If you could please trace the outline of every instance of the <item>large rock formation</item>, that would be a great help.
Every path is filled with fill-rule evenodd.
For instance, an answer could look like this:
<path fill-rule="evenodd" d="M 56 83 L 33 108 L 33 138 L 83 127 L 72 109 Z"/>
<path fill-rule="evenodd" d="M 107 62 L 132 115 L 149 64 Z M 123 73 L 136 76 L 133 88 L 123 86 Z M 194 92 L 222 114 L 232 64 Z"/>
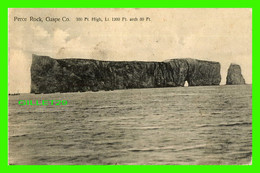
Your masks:
<path fill-rule="evenodd" d="M 171 87 L 184 86 L 185 80 L 191 86 L 219 85 L 221 80 L 220 73 L 220 64 L 217 62 L 204 61 L 192 59 L 174 59 L 163 62 L 119 61 L 102 61 L 86 59 L 55 59 L 45 56 L 41 56 L 33 55 L 33 58 L 31 68 L 31 93 L 43 93 L 66 92 L 77 92 L 120 89 L 137 88 Z"/>
<path fill-rule="evenodd" d="M 229 67 L 226 79 L 226 84 L 229 85 L 240 85 L 245 84 L 245 80 L 242 75 L 241 73 L 241 69 L 239 65 L 235 64 L 231 64 Z"/>

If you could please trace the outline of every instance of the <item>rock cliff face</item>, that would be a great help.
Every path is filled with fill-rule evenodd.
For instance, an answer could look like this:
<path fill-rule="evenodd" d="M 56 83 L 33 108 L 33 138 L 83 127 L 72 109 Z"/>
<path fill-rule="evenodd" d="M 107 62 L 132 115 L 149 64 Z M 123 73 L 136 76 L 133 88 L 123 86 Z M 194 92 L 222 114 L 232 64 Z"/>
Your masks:
<path fill-rule="evenodd" d="M 33 55 L 33 58 L 31 68 L 31 93 L 43 93 L 66 92 L 77 92 L 120 89 L 137 88 L 171 87 L 184 86 L 185 80 L 191 86 L 219 85 L 221 80 L 220 71 L 220 64 L 217 62 L 204 61 L 193 59 L 174 59 L 163 62 L 119 61 L 102 61 L 86 59 L 55 59 L 45 56 L 41 56 Z"/>
<path fill-rule="evenodd" d="M 245 80 L 242 75 L 241 73 L 241 69 L 239 65 L 235 64 L 231 64 L 229 67 L 226 79 L 226 84 L 229 85 L 240 85 L 245 84 Z"/>

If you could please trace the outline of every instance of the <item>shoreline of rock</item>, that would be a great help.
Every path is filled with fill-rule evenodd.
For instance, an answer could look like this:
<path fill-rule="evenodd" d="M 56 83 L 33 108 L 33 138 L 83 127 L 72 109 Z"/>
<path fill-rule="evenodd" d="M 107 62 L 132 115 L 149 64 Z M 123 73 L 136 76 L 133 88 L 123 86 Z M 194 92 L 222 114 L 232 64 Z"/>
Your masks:
<path fill-rule="evenodd" d="M 168 87 L 183 87 L 186 80 L 189 86 L 210 86 L 219 85 L 221 80 L 220 69 L 220 63 L 218 62 L 201 60 L 188 58 L 180 59 L 171 59 L 163 62 L 147 61 L 103 61 L 91 59 L 55 59 L 48 56 L 44 56 L 32 55 L 31 76 L 31 93 L 39 94 L 42 93 L 50 93 L 83 92 L 90 91 L 97 92 L 101 90 L 110 91 L 121 89 L 155 88 Z"/>

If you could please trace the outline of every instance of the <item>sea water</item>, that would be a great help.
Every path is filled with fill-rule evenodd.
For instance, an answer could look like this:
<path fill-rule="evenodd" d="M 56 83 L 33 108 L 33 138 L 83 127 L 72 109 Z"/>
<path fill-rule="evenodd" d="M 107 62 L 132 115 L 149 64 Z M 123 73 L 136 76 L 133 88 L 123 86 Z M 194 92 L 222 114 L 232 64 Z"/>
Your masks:
<path fill-rule="evenodd" d="M 90 165 L 94 164 L 131 165 L 163 165 L 168 164 L 172 165 L 237 164 L 249 164 L 252 156 L 252 85 L 240 85 L 236 86 L 215 86 L 136 89 L 108 91 L 76 93 L 30 94 L 22 94 L 9 97 L 9 164 L 21 165 L 25 164 L 50 165 Z M 67 100 L 67 105 L 50 105 L 46 106 L 24 105 L 19 105 L 18 100 Z"/>

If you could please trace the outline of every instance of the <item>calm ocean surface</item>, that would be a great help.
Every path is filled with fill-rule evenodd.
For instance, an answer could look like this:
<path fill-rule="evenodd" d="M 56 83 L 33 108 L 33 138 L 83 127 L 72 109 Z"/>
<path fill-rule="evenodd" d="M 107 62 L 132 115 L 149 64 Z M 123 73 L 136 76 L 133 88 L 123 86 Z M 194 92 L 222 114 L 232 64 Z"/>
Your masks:
<path fill-rule="evenodd" d="M 9 96 L 9 164 L 48 164 L 52 165 L 63 164 L 70 165 L 87 164 L 116 164 L 131 165 L 154 164 L 158 165 L 171 164 L 183 164 L 187 165 L 202 164 L 249 164 L 252 156 L 252 85 L 241 85 L 239 86 L 182 87 L 170 88 L 138 89 L 77 93 L 35 94 L 23 94 L 15 96 Z M 67 106 L 18 106 L 18 100 L 53 100 L 68 100 Z"/>

